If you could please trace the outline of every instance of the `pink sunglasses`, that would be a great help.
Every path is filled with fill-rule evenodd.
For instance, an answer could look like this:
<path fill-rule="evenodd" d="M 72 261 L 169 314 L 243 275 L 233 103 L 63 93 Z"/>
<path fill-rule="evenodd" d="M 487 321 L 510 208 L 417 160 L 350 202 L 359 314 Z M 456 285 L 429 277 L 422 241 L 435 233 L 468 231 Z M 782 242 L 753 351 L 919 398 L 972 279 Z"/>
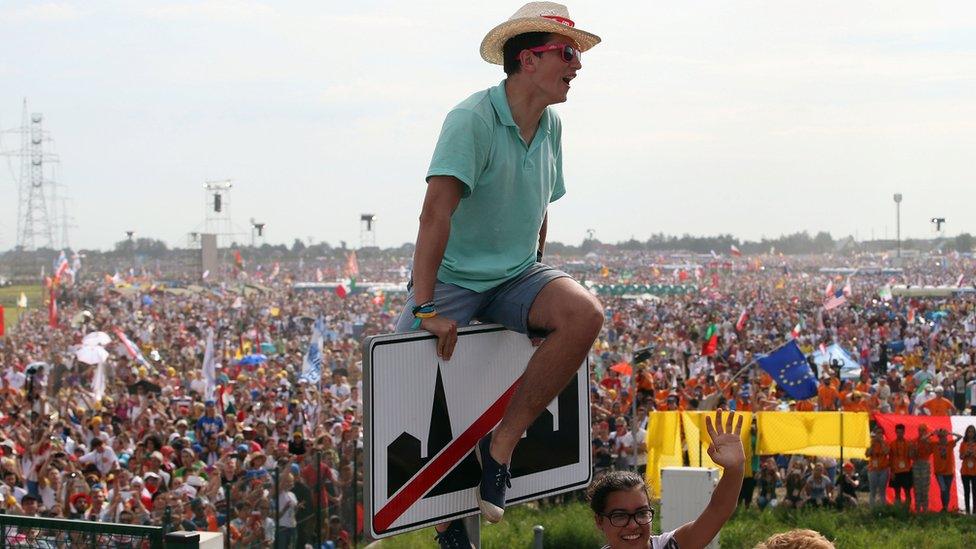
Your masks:
<path fill-rule="evenodd" d="M 560 56 L 563 61 L 570 64 L 574 60 L 581 60 L 581 52 L 574 46 L 567 44 L 551 44 L 527 49 L 528 51 L 539 54 L 550 51 L 560 51 Z"/>

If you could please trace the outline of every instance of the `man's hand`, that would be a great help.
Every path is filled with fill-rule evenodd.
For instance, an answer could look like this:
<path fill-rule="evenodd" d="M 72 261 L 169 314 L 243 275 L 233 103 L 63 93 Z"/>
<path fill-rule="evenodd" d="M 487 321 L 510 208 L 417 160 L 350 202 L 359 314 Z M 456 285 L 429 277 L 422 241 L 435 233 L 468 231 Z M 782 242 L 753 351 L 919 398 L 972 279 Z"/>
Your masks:
<path fill-rule="evenodd" d="M 707 452 L 712 461 L 724 468 L 743 466 L 745 459 L 744 451 L 740 436 L 743 416 L 739 415 L 733 430 L 734 412 L 729 412 L 727 419 L 723 428 L 722 419 L 723 411 L 719 410 L 716 415 L 715 422 L 717 429 L 712 425 L 711 417 L 706 416 L 706 430 L 712 441 Z"/>
<path fill-rule="evenodd" d="M 444 360 L 449 360 L 453 354 L 457 341 L 457 323 L 453 320 L 448 319 L 440 316 L 435 316 L 431 318 L 422 319 L 420 327 L 436 336 L 438 340 L 436 352 L 438 357 Z"/>

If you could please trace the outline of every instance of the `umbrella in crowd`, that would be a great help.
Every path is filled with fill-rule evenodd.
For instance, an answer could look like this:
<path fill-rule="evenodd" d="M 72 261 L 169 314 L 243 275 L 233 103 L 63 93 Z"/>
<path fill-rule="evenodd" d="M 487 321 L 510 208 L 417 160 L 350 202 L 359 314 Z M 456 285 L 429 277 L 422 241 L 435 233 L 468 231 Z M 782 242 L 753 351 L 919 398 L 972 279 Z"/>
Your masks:
<path fill-rule="evenodd" d="M 633 373 L 632 365 L 626 362 L 621 362 L 611 366 L 610 369 L 622 375 L 627 376 L 631 376 Z"/>
<path fill-rule="evenodd" d="M 247 366 L 252 366 L 260 364 L 268 360 L 267 356 L 263 354 L 251 354 L 242 358 L 237 364 Z"/>
<path fill-rule="evenodd" d="M 111 342 L 111 337 L 106 333 L 102 331 L 96 331 L 85 335 L 81 342 L 85 346 L 103 346 Z"/>
<path fill-rule="evenodd" d="M 109 353 L 102 347 L 98 345 L 84 345 L 76 351 L 75 355 L 78 361 L 91 365 L 101 364 L 107 360 Z"/>
<path fill-rule="evenodd" d="M 141 380 L 133 384 L 128 385 L 128 390 L 129 394 L 138 394 L 140 387 L 144 393 L 151 393 L 161 394 L 161 387 L 158 385 L 145 380 Z"/>

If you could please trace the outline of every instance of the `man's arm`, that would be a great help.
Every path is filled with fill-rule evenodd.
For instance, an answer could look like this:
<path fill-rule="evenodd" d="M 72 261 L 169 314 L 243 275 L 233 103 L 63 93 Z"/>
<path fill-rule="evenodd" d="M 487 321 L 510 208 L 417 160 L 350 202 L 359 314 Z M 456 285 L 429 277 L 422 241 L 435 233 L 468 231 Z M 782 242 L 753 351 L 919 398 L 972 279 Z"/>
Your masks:
<path fill-rule="evenodd" d="M 416 305 L 420 305 L 433 299 L 437 273 L 449 238 L 451 217 L 462 196 L 463 183 L 456 178 L 449 176 L 431 176 L 429 180 L 421 214 L 413 267 L 413 288 Z M 456 322 L 439 316 L 422 320 L 421 327 L 437 336 L 438 340 L 437 355 L 446 360 L 452 355 L 457 339 Z"/>
<path fill-rule="evenodd" d="M 678 528 L 673 536 L 682 549 L 704 547 L 713 539 L 735 510 L 744 475 L 745 456 L 740 436 L 743 416 L 739 415 L 733 430 L 734 412 L 730 412 L 723 429 L 722 420 L 723 411 L 719 410 L 716 415 L 715 423 L 717 429 L 713 427 L 711 417 L 706 417 L 706 429 L 712 442 L 707 451 L 710 458 L 724 469 L 722 477 L 714 491 L 708 505 L 697 519 Z"/>

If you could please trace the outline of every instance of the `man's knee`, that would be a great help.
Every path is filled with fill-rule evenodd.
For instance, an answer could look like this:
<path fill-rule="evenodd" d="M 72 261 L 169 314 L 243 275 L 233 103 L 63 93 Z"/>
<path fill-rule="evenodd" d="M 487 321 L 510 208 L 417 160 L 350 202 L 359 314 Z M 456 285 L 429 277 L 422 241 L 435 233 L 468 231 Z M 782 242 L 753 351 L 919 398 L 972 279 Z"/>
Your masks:
<path fill-rule="evenodd" d="M 555 330 L 571 328 L 579 331 L 582 335 L 595 340 L 599 334 L 604 322 L 605 317 L 602 305 L 593 295 L 577 295 L 566 304 L 568 310 L 555 319 Z"/>

